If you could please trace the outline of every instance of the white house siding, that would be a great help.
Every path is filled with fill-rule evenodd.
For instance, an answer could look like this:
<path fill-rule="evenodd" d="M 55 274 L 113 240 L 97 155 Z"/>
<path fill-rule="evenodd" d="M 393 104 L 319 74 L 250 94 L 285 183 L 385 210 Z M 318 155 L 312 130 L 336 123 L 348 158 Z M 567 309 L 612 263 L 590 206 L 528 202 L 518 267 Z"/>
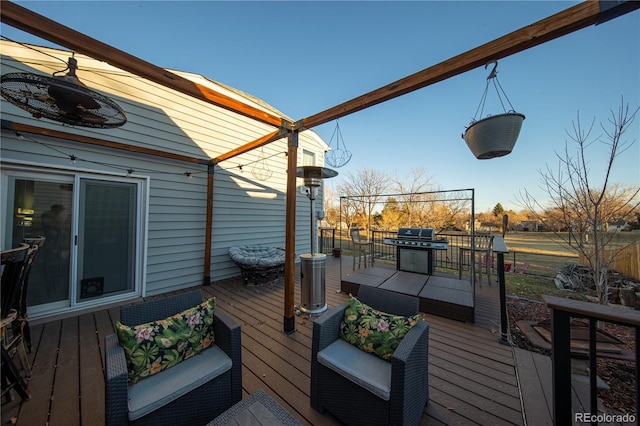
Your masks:
<path fill-rule="evenodd" d="M 128 168 L 133 170 L 133 176 L 148 177 L 149 181 L 146 275 L 146 293 L 151 294 L 202 284 L 206 220 L 206 194 L 207 172 L 205 166 L 33 135 L 20 141 L 12 131 L 2 130 L 1 154 L 3 170 L 16 166 L 56 168 L 66 173 L 102 173 L 126 176 Z M 87 86 L 112 98 L 126 110 L 128 121 L 122 128 L 112 129 L 75 128 L 45 119 L 39 120 L 1 98 L 2 120 L 84 135 L 91 137 L 209 160 L 276 130 L 270 126 L 192 98 L 85 56 L 76 54 L 79 66 L 78 77 Z M 214 174 L 213 221 L 211 276 L 213 281 L 239 274 L 239 270 L 229 259 L 227 249 L 234 244 L 259 244 L 285 246 L 285 224 L 287 141 L 284 139 L 216 165 Z M 2 72 L 33 72 L 47 75 L 63 69 L 70 53 L 48 48 L 36 47 L 37 51 L 1 40 Z M 297 254 L 309 251 L 309 199 L 297 191 L 296 250 Z M 327 146 L 312 130 L 300 134 L 299 162 L 301 166 L 303 149 L 315 152 L 320 166 Z M 218 91 L 274 113 L 273 109 L 263 103 L 201 77 L 181 72 L 182 76 L 193 79 Z M 260 181 L 253 176 L 252 169 L 262 155 L 273 174 L 267 181 Z M 72 166 L 68 155 L 75 155 L 79 160 Z M 40 51 L 58 57 L 63 61 L 56 61 Z M 190 180 L 184 172 L 193 174 Z"/>

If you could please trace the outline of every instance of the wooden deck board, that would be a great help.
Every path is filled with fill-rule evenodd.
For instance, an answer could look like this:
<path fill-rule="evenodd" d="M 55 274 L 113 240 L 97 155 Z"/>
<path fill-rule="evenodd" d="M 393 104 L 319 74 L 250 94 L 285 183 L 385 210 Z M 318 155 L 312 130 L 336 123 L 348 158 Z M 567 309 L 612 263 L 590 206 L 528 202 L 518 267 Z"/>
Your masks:
<path fill-rule="evenodd" d="M 553 425 L 551 410 L 552 412 L 552 401 L 548 393 L 551 389 L 550 383 L 545 376 L 545 371 L 550 371 L 551 367 L 549 357 L 519 348 L 515 348 L 515 356 L 518 368 L 519 378 L 523 395 L 524 409 L 525 413 L 532 416 L 535 415 L 537 423 L 541 425 Z M 545 382 L 549 384 L 548 388 L 542 381 L 543 376 Z"/>
<path fill-rule="evenodd" d="M 86 314 L 79 317 L 79 346 L 80 350 L 79 365 L 79 370 L 84 373 L 80 375 L 80 394 L 81 424 L 104 424 L 104 410 L 95 410 L 94 407 L 101 405 L 100 401 L 104 401 L 104 386 L 98 378 L 103 376 L 102 355 L 102 346 L 99 340 L 99 334 L 95 331 L 97 330 L 96 317 L 90 314 Z"/>
<path fill-rule="evenodd" d="M 464 418 L 463 424 L 492 425 L 522 424 L 522 421 L 514 423 L 503 420 L 501 417 L 494 415 L 492 409 L 494 404 L 490 401 L 486 400 L 478 400 L 473 404 L 469 402 L 468 397 L 473 396 L 463 389 L 436 378 L 432 381 L 430 376 L 430 399 L 455 414 Z M 461 424 L 447 419 L 442 420 L 448 424 Z M 486 404 L 484 410 L 481 404 Z M 426 411 L 429 412 L 429 405 Z"/>
<path fill-rule="evenodd" d="M 479 424 L 470 420 L 456 413 L 453 407 L 444 406 L 435 400 L 431 399 L 425 412 L 421 420 L 421 425 L 448 425 L 452 424 L 464 426 L 465 425 L 475 425 Z"/>
<path fill-rule="evenodd" d="M 477 365 L 461 359 L 453 357 L 442 357 L 442 354 L 435 352 L 431 354 L 430 365 L 433 364 L 442 369 L 448 371 L 452 374 L 457 374 L 484 385 L 488 388 L 515 395 L 518 390 L 517 384 L 513 382 L 512 378 L 506 374 L 497 373 L 494 369 L 481 368 Z"/>
<path fill-rule="evenodd" d="M 38 344 L 34 349 L 36 352 L 32 369 L 32 376 L 28 382 L 28 386 L 32 395 L 32 399 L 21 404 L 19 415 L 17 424 L 25 426 L 43 424 L 47 424 L 48 420 L 49 407 L 56 368 L 58 347 L 62 322 L 60 321 L 53 321 L 55 322 L 45 324 Z M 5 411 L 3 408 L 2 415 L 3 420 L 5 415 Z"/>
<path fill-rule="evenodd" d="M 396 270 L 394 268 L 388 267 L 379 266 L 375 266 L 375 267 L 359 269 L 355 271 L 347 271 L 344 275 L 348 277 L 358 275 L 360 274 L 384 278 L 388 278 L 395 274 Z"/>
<path fill-rule="evenodd" d="M 510 347 L 498 343 L 498 334 L 492 333 L 489 328 L 426 314 L 422 315 L 430 324 L 430 402 L 425 408 L 421 424 L 437 425 L 470 424 L 522 424 L 514 362 Z M 63 419 L 62 424 L 104 424 L 103 344 L 105 336 L 113 332 L 113 322 L 119 318 L 118 308 L 113 307 L 65 320 L 57 320 L 33 326 L 34 342 L 34 376 L 28 383 L 35 398 L 26 402 L 15 401 L 2 404 L 2 422 L 6 423 L 11 417 L 16 417 L 18 425 L 59 424 L 57 419 Z M 245 286 L 240 279 L 230 279 L 202 288 L 205 295 L 217 297 L 219 308 L 233 316 L 242 327 L 243 361 L 243 395 L 262 388 L 304 424 L 319 425 L 338 425 L 338 421 L 330 414 L 320 415 L 309 406 L 310 360 L 312 325 L 317 316 L 301 315 L 295 318 L 296 332 L 290 335 L 283 333 L 283 282 L 255 287 Z M 348 295 L 340 292 L 340 259 L 327 258 L 326 301 L 330 307 L 346 302 Z M 63 390 L 59 385 L 64 382 L 60 375 L 73 369 L 77 371 L 69 377 L 80 384 Z M 496 286 L 480 293 L 488 300 L 497 293 Z M 295 287 L 295 304 L 300 302 L 300 283 Z M 484 315 L 491 321 L 499 315 L 489 309 Z M 61 364 L 56 366 L 55 357 L 59 347 Z M 68 402 L 57 404 L 59 398 L 68 398 Z M 48 418 L 50 400 L 53 417 Z M 73 412 L 61 413 L 62 406 Z M 345 263 L 350 271 L 350 257 Z M 374 274 L 377 268 L 366 268 Z M 75 353 L 71 342 L 76 344 Z"/>
<path fill-rule="evenodd" d="M 429 277 L 430 276 L 402 271 L 398 271 L 382 283 L 379 288 L 416 296 L 421 292 Z"/>
<path fill-rule="evenodd" d="M 79 329 L 78 326 L 78 317 L 73 317 L 62 320 L 62 329 L 59 346 L 57 353 L 57 366 L 55 374 L 53 394 L 57 397 L 51 400 L 50 418 L 49 423 L 53 425 L 58 424 L 74 424 L 78 422 L 80 412 L 79 408 L 80 400 L 79 378 L 80 370 L 79 365 L 78 342 Z"/>
<path fill-rule="evenodd" d="M 464 282 L 460 280 L 441 276 L 431 276 L 426 285 L 419 294 L 420 297 L 441 301 L 445 301 L 456 304 L 469 307 L 474 307 L 474 303 L 472 289 Z"/>

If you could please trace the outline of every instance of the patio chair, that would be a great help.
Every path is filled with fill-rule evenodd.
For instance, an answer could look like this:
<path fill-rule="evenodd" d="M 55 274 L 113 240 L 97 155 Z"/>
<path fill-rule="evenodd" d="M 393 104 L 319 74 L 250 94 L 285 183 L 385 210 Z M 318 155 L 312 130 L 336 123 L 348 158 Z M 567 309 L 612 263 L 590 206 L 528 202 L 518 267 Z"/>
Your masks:
<path fill-rule="evenodd" d="M 17 352 L 23 369 L 27 377 L 31 376 L 31 370 L 26 353 L 31 351 L 31 340 L 27 308 L 27 293 L 30 270 L 36 259 L 39 251 L 45 241 L 44 237 L 28 238 L 17 248 L 3 251 L 1 256 L 2 272 L 2 288 L 1 292 L 2 304 L 2 317 L 4 326 L 2 328 L 2 347 L 9 352 Z M 12 319 L 8 321 L 10 314 Z"/>
<path fill-rule="evenodd" d="M 524 275 L 527 272 L 530 265 L 530 263 L 529 262 L 525 262 L 518 266 L 517 266 L 513 272 L 516 273 Z"/>
<path fill-rule="evenodd" d="M 228 252 L 231 259 L 241 270 L 241 275 L 246 284 L 263 284 L 284 277 L 285 254 L 285 250 L 281 248 L 258 245 L 245 245 L 241 246 L 233 246 L 229 248 Z"/>
<path fill-rule="evenodd" d="M 105 415 L 106 425 L 204 425 L 241 400 L 242 390 L 241 328 L 228 314 L 216 307 L 214 311 L 214 345 L 191 357 L 171 367 L 133 383 L 128 383 L 128 373 L 124 350 L 116 334 L 105 336 Z M 120 308 L 120 323 L 132 326 L 160 320 L 201 304 L 203 300 L 201 290 L 190 292 Z"/>
<path fill-rule="evenodd" d="M 0 332 L 2 339 L 1 345 L 2 357 L 2 370 L 1 381 L 2 395 L 9 402 L 13 396 L 9 392 L 14 388 L 23 399 L 28 399 L 30 396 L 25 383 L 19 372 L 12 355 L 16 352 L 26 376 L 30 376 L 30 368 L 22 335 L 19 331 L 18 311 L 29 257 L 30 246 L 22 243 L 19 247 L 1 252 L 2 277 L 1 282 L 1 297 L 2 303 Z"/>
<path fill-rule="evenodd" d="M 464 261 L 465 254 L 475 252 L 476 256 L 482 255 L 486 259 L 492 257 L 493 236 L 485 235 L 477 235 L 473 237 L 474 247 L 468 246 L 463 246 L 459 247 L 459 279 L 462 279 L 462 268 Z M 483 261 L 481 257 L 481 261 L 476 263 L 477 265 L 478 281 L 482 283 L 482 269 L 484 268 L 489 284 L 491 281 L 491 270 L 493 261 L 489 262 Z M 477 259 L 470 259 L 470 262 L 476 262 Z"/>
<path fill-rule="evenodd" d="M 364 267 L 367 268 L 367 257 L 370 256 L 370 265 L 373 266 L 374 259 L 373 252 L 373 242 L 366 239 L 361 236 L 360 232 L 363 228 L 350 228 L 350 237 L 352 242 L 353 250 L 353 270 L 355 270 L 356 258 L 357 256 L 358 260 L 358 269 L 361 265 L 361 260 L 364 259 Z"/>
<path fill-rule="evenodd" d="M 32 345 L 28 315 L 27 305 L 28 305 L 27 299 L 29 279 L 31 269 L 47 239 L 43 236 L 31 238 L 25 238 L 22 242 L 30 246 L 29 256 L 27 260 L 26 269 L 24 273 L 24 280 L 22 292 L 20 299 L 18 313 L 18 318 L 19 332 L 21 335 L 29 353 L 31 353 Z"/>
<path fill-rule="evenodd" d="M 388 361 L 360 349 L 338 337 L 347 304 L 342 304 L 328 311 L 314 321 L 313 328 L 311 366 L 311 407 L 320 412 L 329 411 L 343 422 L 350 425 L 415 425 L 419 423 L 429 398 L 428 373 L 428 323 L 420 321 L 409 330 Z M 359 289 L 358 300 L 380 311 L 405 316 L 416 315 L 419 310 L 419 298 L 363 285 Z"/>
<path fill-rule="evenodd" d="M 485 254 L 482 257 L 481 267 L 485 268 L 488 266 L 491 271 L 493 271 L 494 270 L 495 260 L 494 256 L 490 256 L 489 260 L 488 258 L 489 256 Z M 489 261 L 489 263 L 487 266 L 487 261 Z"/>

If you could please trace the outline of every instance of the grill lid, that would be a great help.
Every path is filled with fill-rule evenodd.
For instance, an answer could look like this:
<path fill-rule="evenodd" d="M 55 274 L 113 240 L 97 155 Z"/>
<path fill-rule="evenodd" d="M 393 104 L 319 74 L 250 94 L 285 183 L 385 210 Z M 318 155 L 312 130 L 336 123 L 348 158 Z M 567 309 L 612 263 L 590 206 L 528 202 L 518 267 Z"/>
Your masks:
<path fill-rule="evenodd" d="M 398 239 L 411 239 L 432 240 L 434 235 L 434 228 L 399 228 L 397 235 Z"/>

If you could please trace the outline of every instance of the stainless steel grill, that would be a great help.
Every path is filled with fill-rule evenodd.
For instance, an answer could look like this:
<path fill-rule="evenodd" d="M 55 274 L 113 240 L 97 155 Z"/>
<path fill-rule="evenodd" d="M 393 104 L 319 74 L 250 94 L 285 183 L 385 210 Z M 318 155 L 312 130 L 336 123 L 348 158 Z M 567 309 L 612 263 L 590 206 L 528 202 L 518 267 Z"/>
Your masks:
<path fill-rule="evenodd" d="M 396 246 L 396 269 L 404 271 L 426 274 L 433 274 L 435 267 L 433 259 L 433 250 L 446 250 L 449 242 L 445 239 L 435 239 L 435 233 L 433 228 L 399 228 L 396 238 L 384 238 L 383 243 Z"/>

